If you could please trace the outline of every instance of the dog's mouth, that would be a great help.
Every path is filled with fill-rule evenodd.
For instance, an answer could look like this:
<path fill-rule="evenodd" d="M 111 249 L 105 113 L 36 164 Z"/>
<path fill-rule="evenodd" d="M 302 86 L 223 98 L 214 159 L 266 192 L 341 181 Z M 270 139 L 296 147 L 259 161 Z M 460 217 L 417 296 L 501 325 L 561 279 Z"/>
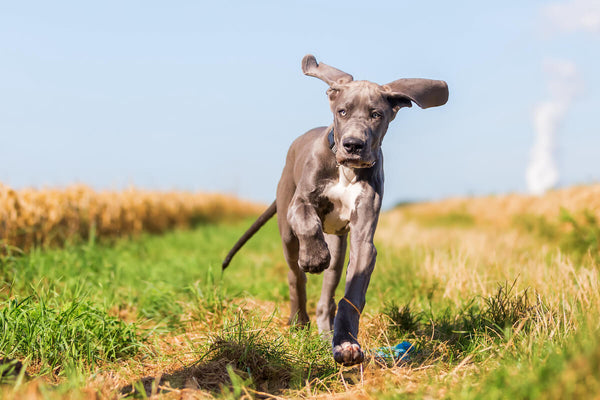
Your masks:
<path fill-rule="evenodd" d="M 346 167 L 353 168 L 369 168 L 373 167 L 376 163 L 377 161 L 376 159 L 372 160 L 364 160 L 358 157 L 354 158 L 355 157 L 349 157 L 337 162 L 339 163 L 338 164 Z"/>

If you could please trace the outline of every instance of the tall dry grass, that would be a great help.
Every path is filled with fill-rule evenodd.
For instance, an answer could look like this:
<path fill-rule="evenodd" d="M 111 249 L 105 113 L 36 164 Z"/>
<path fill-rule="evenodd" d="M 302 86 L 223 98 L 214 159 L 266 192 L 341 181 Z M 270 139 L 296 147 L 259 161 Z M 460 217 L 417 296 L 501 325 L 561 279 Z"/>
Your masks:
<path fill-rule="evenodd" d="M 198 223 L 247 216 L 262 212 L 263 206 L 237 199 L 231 196 L 204 193 L 147 191 L 133 188 L 121 191 L 96 191 L 84 185 L 76 185 L 61 189 L 30 189 L 14 190 L 0 183 L 0 246 L 5 249 L 10 246 L 25 250 L 35 246 L 58 245 L 73 239 L 88 239 L 90 235 L 101 238 L 138 234 L 142 232 L 160 233 L 175 228 L 192 226 Z"/>
<path fill-rule="evenodd" d="M 405 254 L 407 250 L 420 254 L 418 267 L 415 273 L 419 280 L 432 287 L 441 282 L 441 296 L 459 305 L 468 297 L 492 295 L 500 282 L 511 282 L 517 280 L 516 290 L 531 289 L 545 299 L 554 307 L 568 313 L 576 313 L 582 310 L 593 310 L 592 316 L 600 314 L 600 276 L 598 260 L 594 250 L 590 250 L 586 256 L 578 257 L 559 246 L 559 240 L 550 240 L 531 231 L 523 229 L 514 221 L 523 215 L 541 217 L 551 222 L 560 220 L 561 208 L 577 215 L 586 210 L 600 219 L 600 184 L 556 190 L 540 197 L 513 194 L 493 197 L 448 199 L 436 202 L 415 204 L 400 207 L 383 214 L 377 232 L 377 240 L 384 245 L 389 256 Z M 558 231 L 557 235 L 567 235 L 568 232 Z"/>
<path fill-rule="evenodd" d="M 474 223 L 490 223 L 498 227 L 504 228 L 511 224 L 512 217 L 520 215 L 536 215 L 552 219 L 559 216 L 561 208 L 574 212 L 589 210 L 600 220 L 600 184 L 584 186 L 577 186 L 551 191 L 542 196 L 533 196 L 516 194 L 470 198 L 466 197 L 451 198 L 435 202 L 413 204 L 402 208 L 402 213 L 418 216 L 424 215 L 429 218 L 439 215 L 447 215 L 451 213 L 466 213 L 473 217 Z"/>

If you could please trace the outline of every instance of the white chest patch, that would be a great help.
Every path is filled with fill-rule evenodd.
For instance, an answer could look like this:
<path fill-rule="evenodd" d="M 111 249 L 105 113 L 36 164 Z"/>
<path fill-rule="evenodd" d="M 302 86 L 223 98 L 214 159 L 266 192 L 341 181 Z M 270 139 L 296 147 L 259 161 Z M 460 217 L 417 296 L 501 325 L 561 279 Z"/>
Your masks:
<path fill-rule="evenodd" d="M 325 188 L 324 194 L 333 205 L 333 209 L 324 216 L 323 225 L 323 232 L 331 234 L 338 234 L 347 232 L 349 223 L 352 213 L 356 207 L 357 200 L 363 189 L 361 183 L 356 181 L 356 176 L 352 169 L 340 165 L 339 170 L 339 177 L 338 181 Z"/>

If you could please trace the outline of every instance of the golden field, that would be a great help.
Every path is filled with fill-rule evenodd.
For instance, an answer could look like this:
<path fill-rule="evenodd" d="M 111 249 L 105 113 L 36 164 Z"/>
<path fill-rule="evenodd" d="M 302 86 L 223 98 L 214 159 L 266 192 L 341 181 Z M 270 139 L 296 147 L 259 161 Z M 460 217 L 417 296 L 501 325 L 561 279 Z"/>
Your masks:
<path fill-rule="evenodd" d="M 159 233 L 175 228 L 188 227 L 204 221 L 216 221 L 226 218 L 234 218 L 259 213 L 263 206 L 237 199 L 231 196 L 204 193 L 148 191 L 133 188 L 121 191 L 96 191 L 84 185 L 75 185 L 62 189 L 30 189 L 14 190 L 0 183 L 0 246 L 10 246 L 25 250 L 35 246 L 42 246 L 62 244 L 67 240 L 88 239 L 92 233 L 97 238 L 104 238 L 137 234 L 142 232 Z"/>
<path fill-rule="evenodd" d="M 563 189 L 550 191 L 542 196 L 514 194 L 494 196 L 454 198 L 433 202 L 427 202 L 412 204 L 402 208 L 401 212 L 416 216 L 427 216 L 428 218 L 455 213 L 467 213 L 473 217 L 473 222 L 493 225 L 497 227 L 505 227 L 511 224 L 513 218 L 525 215 L 536 215 L 551 219 L 559 218 L 561 207 L 575 214 L 588 209 L 600 220 L 600 184 L 594 185 L 576 186 Z"/>

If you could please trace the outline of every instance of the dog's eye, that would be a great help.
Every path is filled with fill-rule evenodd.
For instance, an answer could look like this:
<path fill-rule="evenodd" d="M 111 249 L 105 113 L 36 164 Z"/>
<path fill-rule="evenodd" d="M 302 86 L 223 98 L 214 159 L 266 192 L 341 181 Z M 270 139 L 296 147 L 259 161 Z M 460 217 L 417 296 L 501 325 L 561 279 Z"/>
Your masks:
<path fill-rule="evenodd" d="M 342 109 L 338 111 L 338 114 L 343 117 L 346 116 L 346 110 L 344 109 Z"/>
<path fill-rule="evenodd" d="M 376 119 L 380 118 L 381 116 L 382 118 L 382 114 L 376 111 L 372 111 L 371 114 L 371 118 Z"/>

